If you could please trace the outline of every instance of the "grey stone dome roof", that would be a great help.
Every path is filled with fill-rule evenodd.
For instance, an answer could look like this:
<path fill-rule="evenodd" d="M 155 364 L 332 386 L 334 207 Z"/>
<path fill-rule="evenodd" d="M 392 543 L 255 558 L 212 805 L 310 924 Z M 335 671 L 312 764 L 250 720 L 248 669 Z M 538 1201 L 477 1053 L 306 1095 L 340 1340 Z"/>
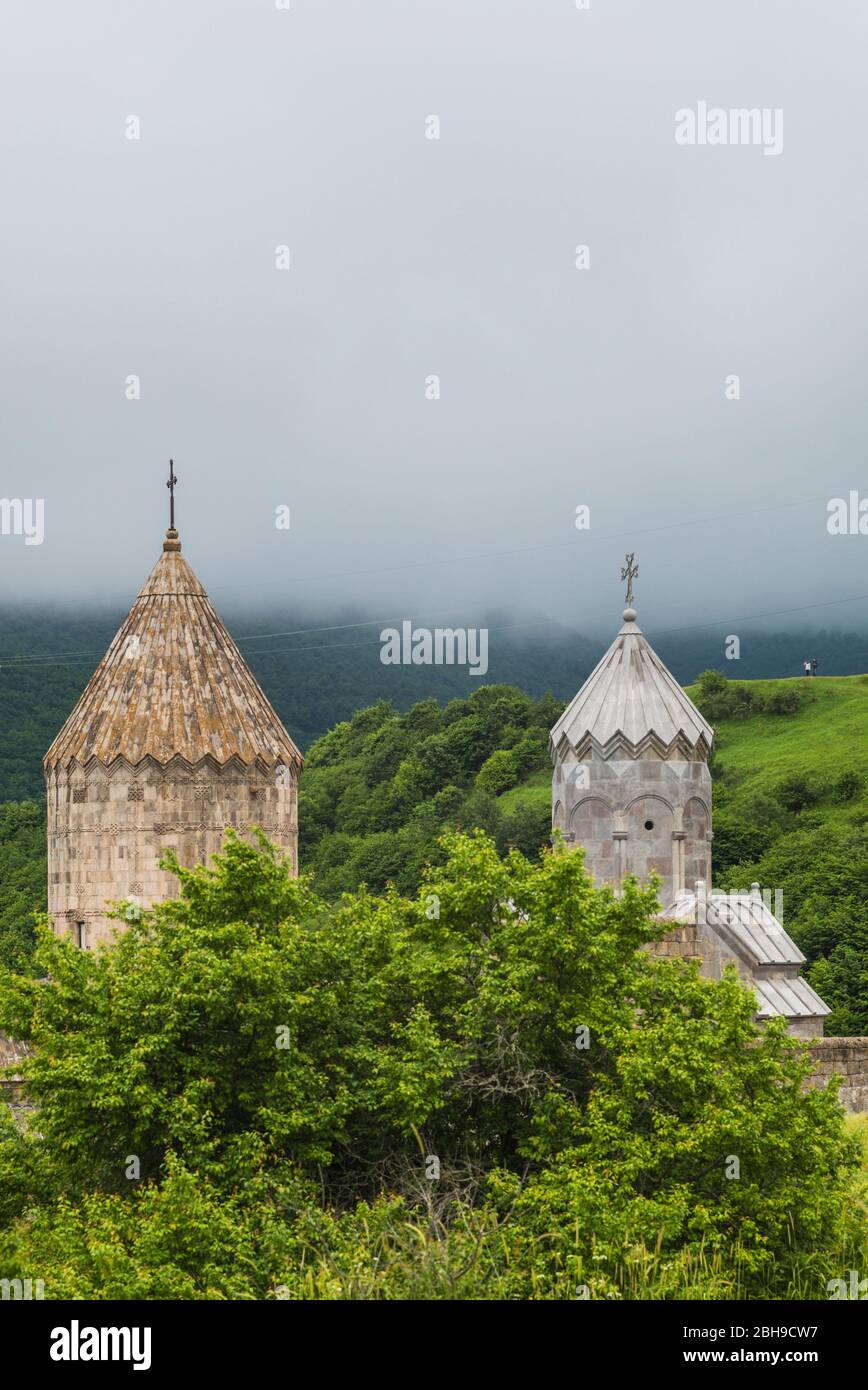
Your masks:
<path fill-rule="evenodd" d="M 634 758 L 650 747 L 662 757 L 679 750 L 682 754 L 707 758 L 713 742 L 713 730 L 654 651 L 636 623 L 635 609 L 626 609 L 623 625 L 611 646 L 552 729 L 550 738 L 552 755 L 573 752 L 583 756 L 590 746 L 606 758 L 621 749 Z"/>

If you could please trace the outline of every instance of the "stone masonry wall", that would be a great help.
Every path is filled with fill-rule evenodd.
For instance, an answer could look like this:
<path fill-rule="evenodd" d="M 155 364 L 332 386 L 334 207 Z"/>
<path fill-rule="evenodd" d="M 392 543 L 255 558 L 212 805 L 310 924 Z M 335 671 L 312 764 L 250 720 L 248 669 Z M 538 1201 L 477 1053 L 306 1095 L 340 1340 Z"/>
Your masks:
<path fill-rule="evenodd" d="M 586 868 L 598 884 L 608 883 L 617 888 L 629 873 L 645 882 L 653 871 L 661 875 L 660 902 L 665 907 L 686 887 L 691 889 L 698 878 L 710 882 L 711 858 L 711 781 L 707 766 L 702 760 L 662 759 L 649 752 L 638 758 L 602 758 L 594 751 L 584 760 L 556 758 L 553 775 L 553 828 L 562 830 L 568 844 L 584 847 Z"/>
<path fill-rule="evenodd" d="M 110 938 L 123 924 L 106 917 L 106 902 L 129 898 L 145 906 L 177 895 L 177 879 L 156 866 L 164 849 L 173 849 L 185 868 L 207 862 L 221 847 L 227 826 L 243 834 L 256 825 L 290 857 L 294 872 L 297 868 L 298 800 L 296 773 L 286 768 L 267 770 L 257 765 L 246 768 L 236 761 L 192 770 L 179 758 L 164 767 L 149 758 L 135 770 L 120 759 L 109 769 L 94 760 L 87 768 L 51 769 L 47 777 L 48 829 L 48 910 L 58 933 L 74 934 L 77 922 L 85 922 L 87 947 Z"/>
<path fill-rule="evenodd" d="M 734 964 L 747 985 L 752 983 L 751 974 L 741 959 L 723 943 L 713 930 L 702 923 L 688 922 L 671 928 L 664 937 L 650 944 L 649 948 L 654 954 L 670 958 L 682 958 L 695 961 L 701 968 L 702 976 L 720 981 L 726 964 Z"/>
<path fill-rule="evenodd" d="M 832 1074 L 839 1074 L 843 1079 L 839 1094 L 839 1098 L 846 1109 L 854 1113 L 868 1113 L 868 1037 L 828 1037 L 812 1041 L 809 1048 L 816 1071 L 807 1084 L 814 1087 L 826 1087 Z"/>

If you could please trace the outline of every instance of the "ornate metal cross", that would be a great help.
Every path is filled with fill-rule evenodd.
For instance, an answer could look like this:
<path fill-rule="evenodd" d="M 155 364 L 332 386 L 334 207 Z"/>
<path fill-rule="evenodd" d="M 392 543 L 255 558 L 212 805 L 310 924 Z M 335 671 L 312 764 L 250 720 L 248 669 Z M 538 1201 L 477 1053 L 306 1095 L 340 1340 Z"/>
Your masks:
<path fill-rule="evenodd" d="M 175 529 L 174 504 L 174 488 L 178 480 L 173 471 L 173 462 L 170 458 L 169 469 L 169 476 L 167 486 L 170 492 L 170 529 Z"/>
<path fill-rule="evenodd" d="M 625 554 L 626 565 L 621 569 L 621 578 L 627 582 L 626 602 L 627 606 L 632 606 L 634 601 L 633 590 L 633 579 L 638 577 L 639 571 L 638 564 L 634 565 L 634 553 Z"/>

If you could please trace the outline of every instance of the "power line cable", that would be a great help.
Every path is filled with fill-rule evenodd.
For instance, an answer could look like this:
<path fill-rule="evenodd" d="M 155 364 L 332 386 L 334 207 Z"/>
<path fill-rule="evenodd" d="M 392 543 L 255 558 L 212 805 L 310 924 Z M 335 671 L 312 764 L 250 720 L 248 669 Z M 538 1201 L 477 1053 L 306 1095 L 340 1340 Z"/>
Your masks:
<path fill-rule="evenodd" d="M 576 541 L 572 540 L 477 554 L 470 556 L 453 556 L 443 560 L 422 561 L 407 565 L 382 567 L 314 576 L 293 577 L 293 582 L 321 579 L 346 578 L 369 574 L 388 573 L 466 561 L 485 560 L 573 546 Z M 670 523 L 657 527 L 593 535 L 589 532 L 582 538 L 597 541 L 639 536 L 734 519 L 748 515 L 757 515 L 810 504 L 827 499 L 817 497 L 799 499 L 792 502 Z M 47 655 L 34 652 L 14 653 L 0 658 L 0 667 L 22 667 L 26 665 L 75 665 L 92 657 L 101 658 L 104 652 L 62 653 Z M 401 619 L 374 619 L 351 623 L 234 637 L 236 643 L 249 642 L 323 632 L 348 630 L 367 626 L 388 625 Z M 663 629 L 662 633 L 725 625 L 729 622 L 746 622 L 860 600 L 868 594 L 848 598 L 807 605 L 729 620 L 716 620 L 700 624 L 687 624 L 677 628 Z M 265 655 L 370 645 L 374 643 L 335 643 L 316 646 L 284 648 L 258 653 Z M 505 626 L 515 627 L 562 625 L 562 619 L 551 619 Z M 500 626 L 491 630 L 504 630 L 504 624 Z"/>
<path fill-rule="evenodd" d="M 667 629 L 655 629 L 656 636 L 711 627 L 727 626 L 829 607 L 868 599 L 868 593 L 842 599 L 826 601 L 729 619 L 722 619 L 696 624 L 686 624 Z M 381 645 L 377 639 L 358 642 L 337 642 L 276 648 L 257 651 L 256 655 L 296 655 L 314 651 L 342 651 L 352 647 Z M 95 653 L 88 653 L 70 661 L 25 657 L 19 660 L 4 658 L 0 663 L 0 668 L 17 669 L 33 664 L 42 666 L 57 665 L 78 665 L 86 656 L 89 660 Z M 342 630 L 371 625 L 394 625 L 407 619 L 370 620 L 361 623 L 315 628 L 292 630 L 284 634 L 271 634 L 277 636 Z M 530 627 L 536 628 L 553 625 L 564 626 L 561 619 L 534 619 L 519 623 L 494 625 L 486 628 L 488 632 L 515 630 Z M 235 642 L 253 639 L 237 638 Z"/>

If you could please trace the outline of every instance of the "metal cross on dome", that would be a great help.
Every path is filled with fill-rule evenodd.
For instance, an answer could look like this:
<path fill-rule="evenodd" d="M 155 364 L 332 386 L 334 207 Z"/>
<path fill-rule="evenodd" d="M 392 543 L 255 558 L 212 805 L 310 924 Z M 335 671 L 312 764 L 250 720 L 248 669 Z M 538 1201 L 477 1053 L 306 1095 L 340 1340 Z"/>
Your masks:
<path fill-rule="evenodd" d="M 625 554 L 626 565 L 621 569 L 621 579 L 627 581 L 627 585 L 626 602 L 627 606 L 632 606 L 634 601 L 633 590 L 633 579 L 638 577 L 639 571 L 638 563 L 634 565 L 634 553 Z"/>
<path fill-rule="evenodd" d="M 178 480 L 174 473 L 173 462 L 170 458 L 169 467 L 169 477 L 166 485 L 170 492 L 170 529 L 175 529 L 174 504 L 174 488 Z"/>

